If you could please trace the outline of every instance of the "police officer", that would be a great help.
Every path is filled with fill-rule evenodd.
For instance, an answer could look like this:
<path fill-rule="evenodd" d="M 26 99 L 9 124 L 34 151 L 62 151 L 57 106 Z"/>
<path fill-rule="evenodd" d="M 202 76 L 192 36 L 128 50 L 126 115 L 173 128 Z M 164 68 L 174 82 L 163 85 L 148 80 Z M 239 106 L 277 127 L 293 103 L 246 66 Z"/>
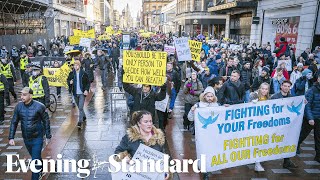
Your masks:
<path fill-rule="evenodd" d="M 11 59 L 14 64 L 14 67 L 17 68 L 19 67 L 19 51 L 15 45 L 13 45 L 11 50 L 10 55 Z"/>
<path fill-rule="evenodd" d="M 48 82 L 46 78 L 46 77 L 41 74 L 41 67 L 37 66 L 38 65 L 33 65 L 32 68 L 32 76 L 30 76 L 29 81 L 29 86 L 33 91 L 32 97 L 33 99 L 42 103 L 47 107 L 49 107 L 50 103 L 50 91 Z"/>
<path fill-rule="evenodd" d="M 16 82 L 16 76 L 14 66 L 10 63 L 8 62 L 8 58 L 3 58 L 2 60 L 1 58 L 0 71 L 7 79 L 9 87 L 9 90 L 13 97 L 14 97 L 14 101 L 17 102 L 17 96 L 14 89 L 14 82 Z M 8 106 L 9 105 L 10 105 L 10 95 L 6 96 Z"/>
<path fill-rule="evenodd" d="M 31 62 L 30 61 L 27 55 L 28 54 L 23 53 L 22 55 L 21 53 L 20 60 L 20 72 L 22 77 L 26 69 L 27 64 Z"/>
<path fill-rule="evenodd" d="M 0 72 L 0 125 L 3 125 L 4 124 L 3 120 L 4 122 L 4 113 L 5 115 L 4 106 L 4 95 L 8 96 L 8 82 L 6 77 Z"/>

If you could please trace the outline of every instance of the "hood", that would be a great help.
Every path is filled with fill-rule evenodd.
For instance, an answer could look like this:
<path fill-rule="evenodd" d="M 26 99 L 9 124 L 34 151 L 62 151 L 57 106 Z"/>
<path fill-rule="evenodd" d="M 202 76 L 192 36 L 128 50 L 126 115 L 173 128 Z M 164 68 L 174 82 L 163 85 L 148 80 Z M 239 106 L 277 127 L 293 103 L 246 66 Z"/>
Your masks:
<path fill-rule="evenodd" d="M 200 101 L 200 102 L 204 102 L 207 103 L 204 98 L 204 96 L 205 94 L 210 92 L 214 94 L 212 95 L 216 96 L 214 98 L 214 102 L 212 103 L 216 103 L 217 101 L 216 95 L 215 94 L 215 90 L 210 86 L 208 86 L 203 93 L 201 93 L 199 97 Z"/>
<path fill-rule="evenodd" d="M 152 128 L 153 134 L 151 138 L 150 138 L 148 142 L 145 141 L 141 136 L 139 131 L 139 127 L 136 125 L 134 126 L 132 126 L 127 129 L 127 134 L 130 141 L 133 142 L 141 139 L 142 140 L 143 140 L 145 145 L 150 146 L 152 146 L 158 144 L 162 146 L 164 145 L 165 141 L 165 137 L 163 132 L 159 129 L 157 129 L 154 125 Z"/>

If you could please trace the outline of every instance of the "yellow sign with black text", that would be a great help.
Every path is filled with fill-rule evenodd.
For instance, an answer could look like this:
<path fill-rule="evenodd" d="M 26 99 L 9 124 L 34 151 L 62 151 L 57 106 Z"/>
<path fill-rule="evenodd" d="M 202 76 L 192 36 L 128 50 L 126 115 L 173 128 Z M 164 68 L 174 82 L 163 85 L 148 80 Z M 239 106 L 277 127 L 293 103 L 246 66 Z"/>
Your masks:
<path fill-rule="evenodd" d="M 200 55 L 202 47 L 202 42 L 194 41 L 195 40 L 190 40 L 188 41 L 191 53 L 192 60 L 196 61 L 200 61 Z"/>

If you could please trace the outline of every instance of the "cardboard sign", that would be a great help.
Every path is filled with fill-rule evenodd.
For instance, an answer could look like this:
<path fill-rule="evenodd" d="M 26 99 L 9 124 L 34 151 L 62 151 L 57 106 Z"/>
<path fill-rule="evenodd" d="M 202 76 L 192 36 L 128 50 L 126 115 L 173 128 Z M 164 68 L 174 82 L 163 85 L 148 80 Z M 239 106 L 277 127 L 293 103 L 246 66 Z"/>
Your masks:
<path fill-rule="evenodd" d="M 133 51 L 123 50 L 123 69 L 125 73 L 123 76 L 123 82 L 138 84 L 146 84 L 150 85 L 161 86 L 165 83 L 166 79 L 166 66 L 167 54 L 166 52 L 150 51 Z"/>
<path fill-rule="evenodd" d="M 174 40 L 174 44 L 175 46 L 178 59 L 178 61 L 190 61 L 192 58 L 190 49 L 188 41 L 188 38 L 184 37 L 182 38 L 175 38 Z"/>
<path fill-rule="evenodd" d="M 161 101 L 155 101 L 155 109 L 160 111 L 162 112 L 166 112 L 167 107 L 169 102 L 169 95 L 167 94 L 165 99 L 164 99 Z"/>
<path fill-rule="evenodd" d="M 129 49 L 130 41 L 130 34 L 123 34 L 122 36 L 123 44 L 123 48 L 124 50 L 128 50 Z"/>
<path fill-rule="evenodd" d="M 63 53 L 65 53 L 71 50 L 73 50 L 74 46 L 65 46 Z"/>
<path fill-rule="evenodd" d="M 168 53 L 169 54 L 175 54 L 176 49 L 175 48 L 174 46 L 164 45 L 164 51 Z"/>
<path fill-rule="evenodd" d="M 91 39 L 87 38 L 81 38 L 80 41 L 79 46 L 87 47 L 90 48 L 91 46 Z"/>
<path fill-rule="evenodd" d="M 196 61 L 200 61 L 200 55 L 202 47 L 202 42 L 194 41 L 195 40 L 190 40 L 188 41 L 191 53 L 192 59 L 192 60 Z"/>
<path fill-rule="evenodd" d="M 76 45 L 80 43 L 80 41 L 81 37 L 79 36 L 69 36 L 69 41 L 70 45 Z"/>

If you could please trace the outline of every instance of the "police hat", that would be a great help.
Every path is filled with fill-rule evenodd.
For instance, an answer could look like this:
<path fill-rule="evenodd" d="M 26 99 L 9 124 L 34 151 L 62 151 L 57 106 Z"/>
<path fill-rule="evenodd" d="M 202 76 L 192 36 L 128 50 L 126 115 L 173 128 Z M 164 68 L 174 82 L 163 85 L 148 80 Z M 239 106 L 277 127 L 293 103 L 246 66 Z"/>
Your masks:
<path fill-rule="evenodd" d="M 27 68 L 32 67 L 32 63 L 28 63 L 26 66 Z"/>
<path fill-rule="evenodd" d="M 41 67 L 37 65 L 32 65 L 32 70 L 41 70 Z"/>

